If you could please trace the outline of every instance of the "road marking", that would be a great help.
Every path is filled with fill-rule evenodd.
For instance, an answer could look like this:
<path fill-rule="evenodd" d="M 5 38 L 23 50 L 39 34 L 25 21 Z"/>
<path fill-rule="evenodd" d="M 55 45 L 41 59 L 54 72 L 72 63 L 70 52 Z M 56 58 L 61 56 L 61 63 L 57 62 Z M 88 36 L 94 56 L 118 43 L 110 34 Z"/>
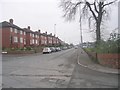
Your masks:
<path fill-rule="evenodd" d="M 78 60 L 77 60 L 79 65 L 85 67 L 89 67 L 85 65 L 84 65 L 79 62 L 79 57 L 78 55 Z"/>

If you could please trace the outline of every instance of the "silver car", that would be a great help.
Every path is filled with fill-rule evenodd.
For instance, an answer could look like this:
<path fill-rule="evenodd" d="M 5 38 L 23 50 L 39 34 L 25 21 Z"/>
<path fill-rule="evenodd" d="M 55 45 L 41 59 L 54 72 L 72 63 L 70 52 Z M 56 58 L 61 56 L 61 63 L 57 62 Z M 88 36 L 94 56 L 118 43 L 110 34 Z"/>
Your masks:
<path fill-rule="evenodd" d="M 51 53 L 52 52 L 50 48 L 49 47 L 45 47 L 43 50 L 43 54 L 47 53 Z"/>

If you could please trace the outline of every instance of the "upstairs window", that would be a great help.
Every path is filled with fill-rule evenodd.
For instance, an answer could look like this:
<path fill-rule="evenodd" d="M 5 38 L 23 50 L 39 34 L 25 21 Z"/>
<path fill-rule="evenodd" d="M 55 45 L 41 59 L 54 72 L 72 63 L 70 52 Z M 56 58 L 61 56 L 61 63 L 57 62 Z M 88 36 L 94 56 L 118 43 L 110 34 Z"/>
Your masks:
<path fill-rule="evenodd" d="M 38 35 L 35 35 L 36 38 L 38 38 Z"/>
<path fill-rule="evenodd" d="M 34 34 L 31 35 L 34 37 Z"/>
<path fill-rule="evenodd" d="M 24 32 L 24 35 L 26 35 L 26 32 Z"/>
<path fill-rule="evenodd" d="M 13 32 L 13 28 L 10 28 L 10 32 Z"/>
<path fill-rule="evenodd" d="M 20 31 L 21 36 L 23 33 L 23 31 Z"/>
<path fill-rule="evenodd" d="M 32 33 L 30 33 L 30 36 L 32 36 Z"/>
<path fill-rule="evenodd" d="M 13 30 L 15 31 L 13 32 L 18 33 L 18 30 L 16 29 Z"/>

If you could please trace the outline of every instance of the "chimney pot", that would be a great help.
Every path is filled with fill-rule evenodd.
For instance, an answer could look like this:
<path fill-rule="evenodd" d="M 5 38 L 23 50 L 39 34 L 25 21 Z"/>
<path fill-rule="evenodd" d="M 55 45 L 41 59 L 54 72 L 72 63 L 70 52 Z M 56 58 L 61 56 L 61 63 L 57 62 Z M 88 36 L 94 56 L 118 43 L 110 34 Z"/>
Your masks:
<path fill-rule="evenodd" d="M 9 21 L 12 25 L 13 23 L 13 19 L 10 19 Z"/>
<path fill-rule="evenodd" d="M 30 30 L 30 26 L 28 26 L 29 31 Z"/>
<path fill-rule="evenodd" d="M 41 30 L 38 30 L 39 33 L 41 33 Z"/>

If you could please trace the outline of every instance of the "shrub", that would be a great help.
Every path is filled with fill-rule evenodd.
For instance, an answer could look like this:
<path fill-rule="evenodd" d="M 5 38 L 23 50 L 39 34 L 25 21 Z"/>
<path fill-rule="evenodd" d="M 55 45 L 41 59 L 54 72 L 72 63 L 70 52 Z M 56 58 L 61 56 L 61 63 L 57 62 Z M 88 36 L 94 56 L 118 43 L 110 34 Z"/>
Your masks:
<path fill-rule="evenodd" d="M 97 44 L 96 47 L 92 48 L 86 48 L 85 50 L 89 51 L 90 52 L 103 53 L 120 53 L 120 40 L 115 40 L 117 41 L 111 40 L 107 40 L 109 41 L 101 41 L 98 46 Z"/>
<path fill-rule="evenodd" d="M 27 49 L 25 50 L 34 50 L 29 46 L 25 48 Z"/>

